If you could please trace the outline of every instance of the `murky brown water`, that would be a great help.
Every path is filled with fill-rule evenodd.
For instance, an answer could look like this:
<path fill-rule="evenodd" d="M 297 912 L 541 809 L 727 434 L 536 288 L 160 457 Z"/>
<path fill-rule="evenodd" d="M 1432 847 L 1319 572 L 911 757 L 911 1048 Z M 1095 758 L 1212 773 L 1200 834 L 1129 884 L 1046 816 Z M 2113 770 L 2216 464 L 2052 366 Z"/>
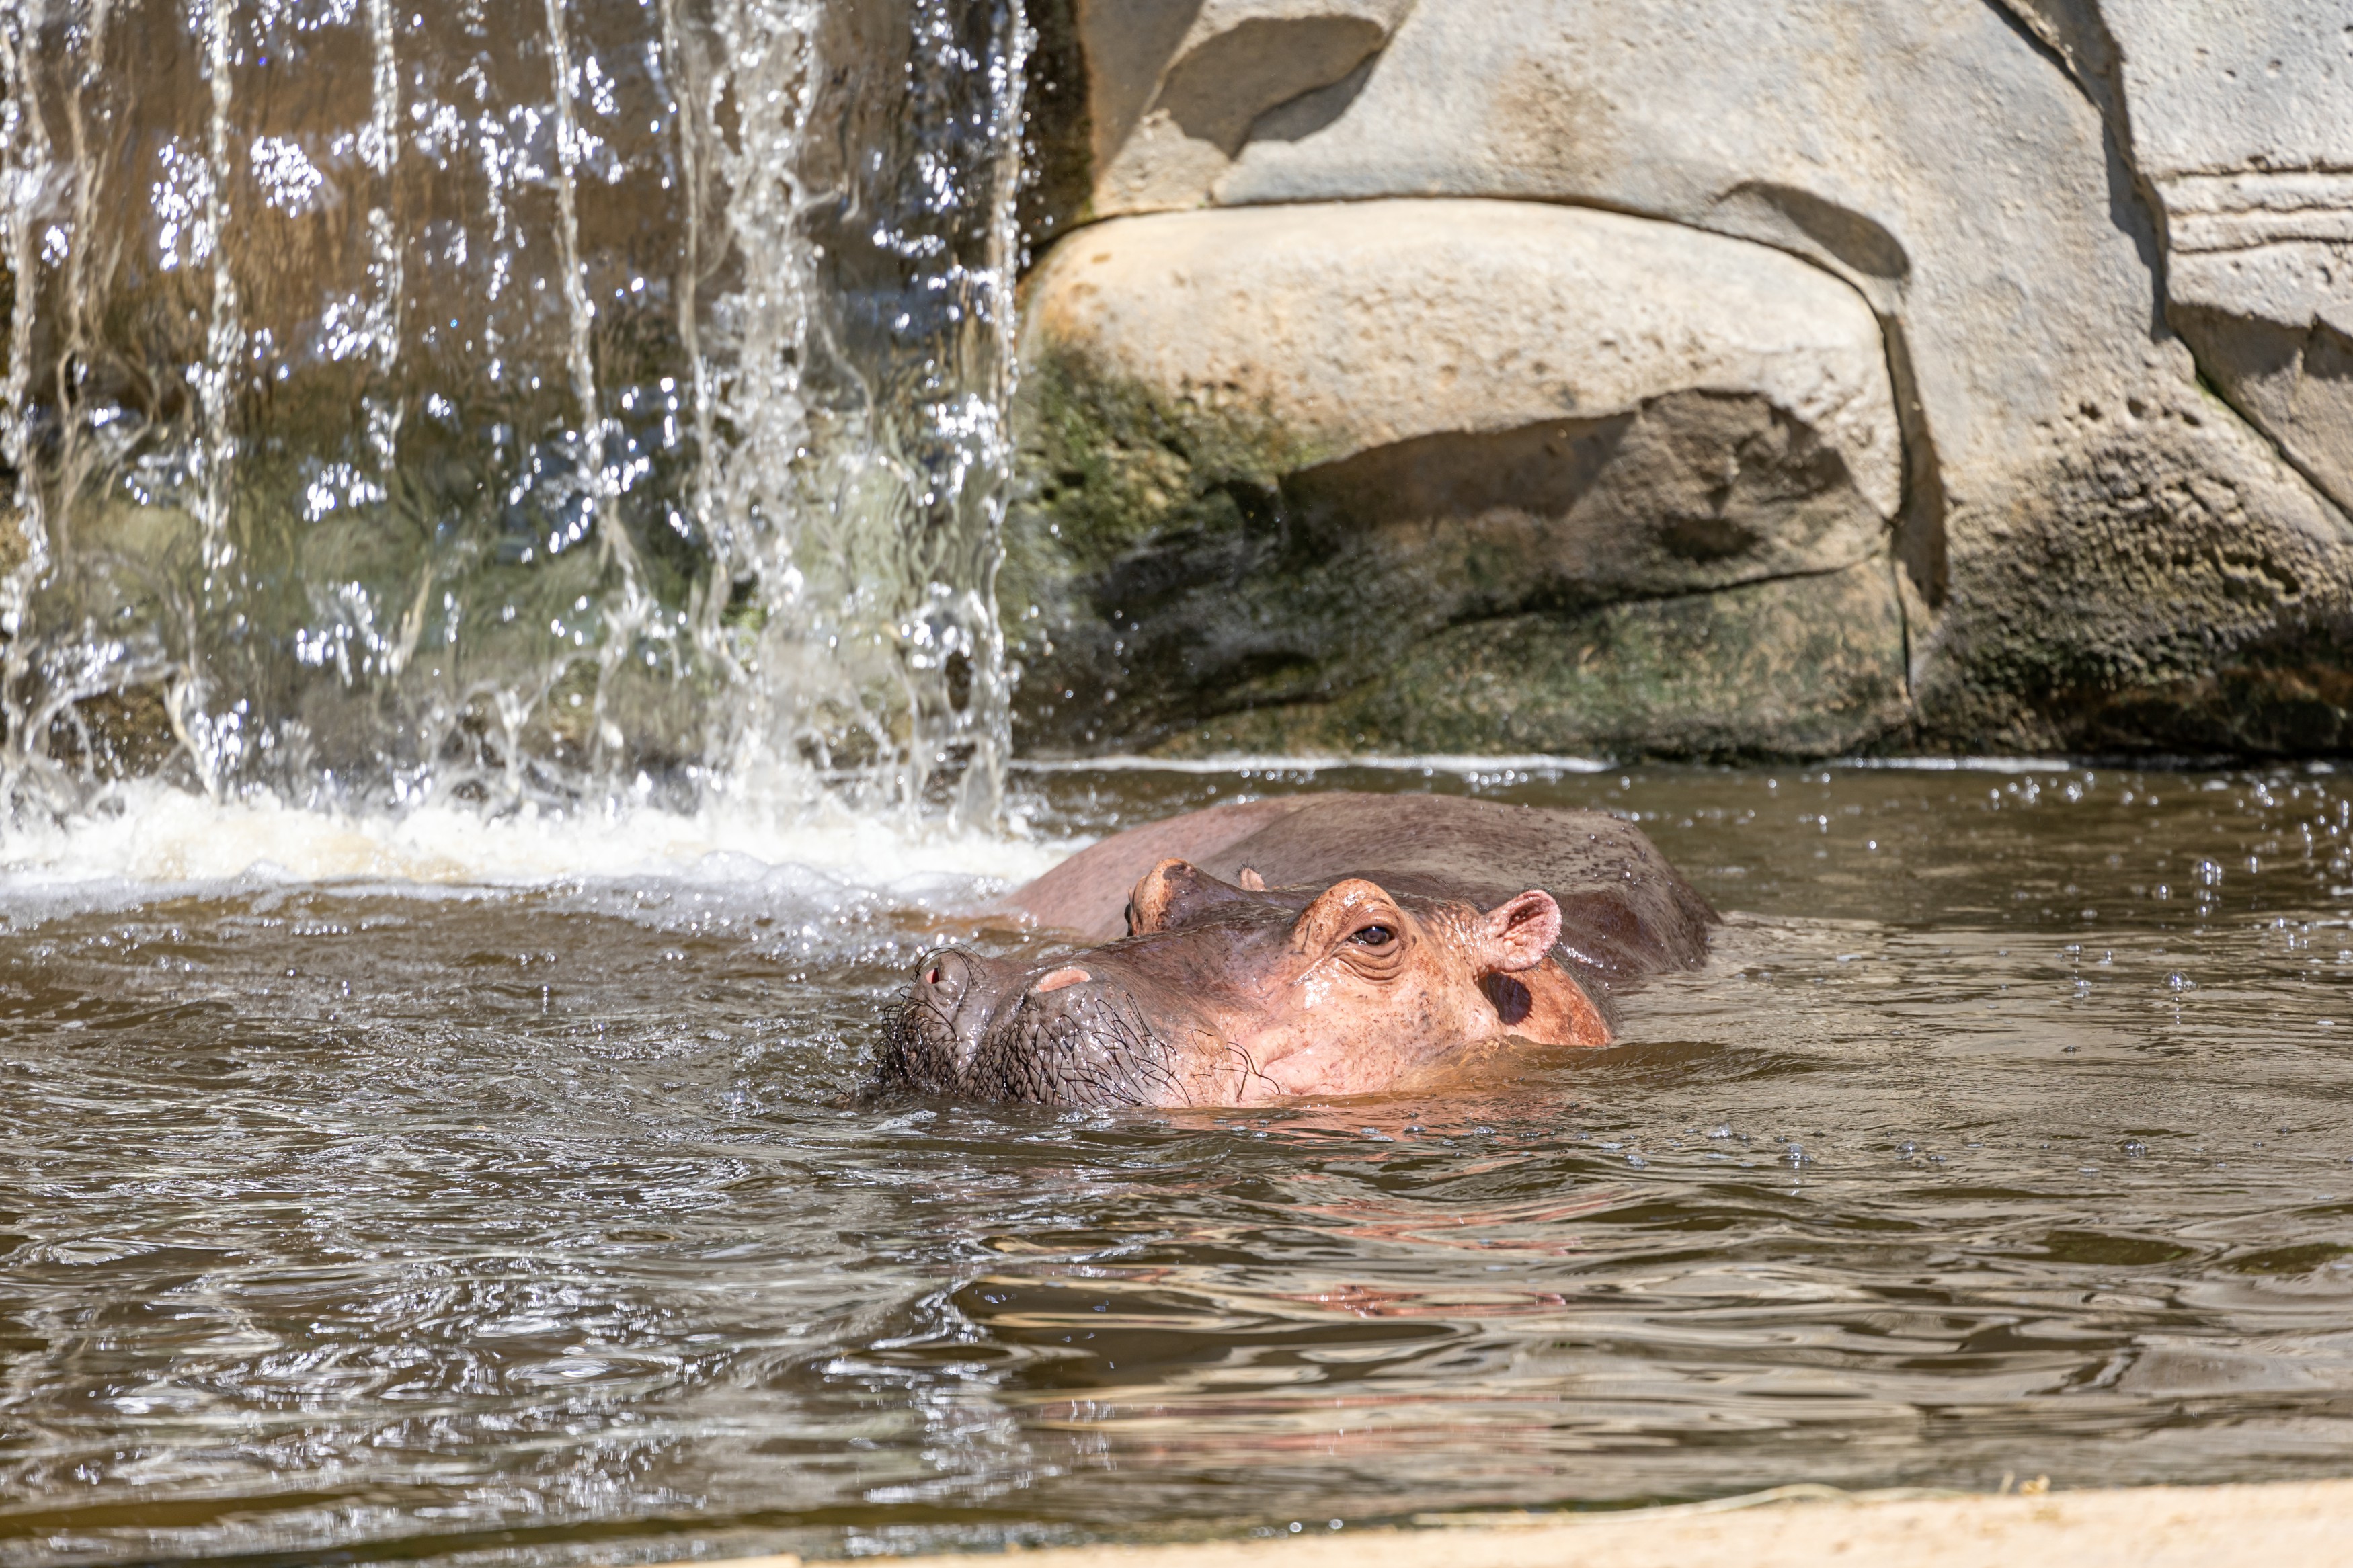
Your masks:
<path fill-rule="evenodd" d="M 1451 788 L 1631 811 L 1733 920 L 1708 972 L 1655 985 L 1629 1006 L 1627 1041 L 1468 1090 L 1221 1119 L 855 1106 L 881 1001 L 942 920 L 809 874 L 516 892 L 269 886 L 82 912 L 19 900 L 0 950 L 0 1562 L 635 1562 L 721 1549 L 866 1552 L 1006 1541 L 1328 1528 L 1493 1505 L 1613 1505 L 1730 1493 L 1791 1480 L 1984 1487 L 2046 1472 L 2060 1486 L 2342 1473 L 2353 1459 L 2353 796 L 2337 773 L 1647 770 L 1558 778 L 1323 774 L 1318 786 Z M 1081 829 L 1307 780 L 1140 773 L 1033 775 L 1039 821 Z"/>

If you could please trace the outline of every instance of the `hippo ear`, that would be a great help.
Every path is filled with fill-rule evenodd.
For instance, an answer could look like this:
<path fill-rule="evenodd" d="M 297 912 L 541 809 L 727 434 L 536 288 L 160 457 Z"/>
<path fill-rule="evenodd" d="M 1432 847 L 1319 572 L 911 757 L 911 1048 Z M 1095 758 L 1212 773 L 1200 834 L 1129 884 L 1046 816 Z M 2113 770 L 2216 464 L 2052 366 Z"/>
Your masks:
<path fill-rule="evenodd" d="M 1477 936 L 1480 967 L 1491 973 L 1527 970 L 1544 962 L 1559 937 L 1561 922 L 1560 910 L 1552 896 L 1540 889 L 1527 890 L 1482 915 Z"/>
<path fill-rule="evenodd" d="M 1131 894 L 1128 909 L 1129 932 L 1139 936 L 1186 924 L 1207 910 L 1245 899 L 1242 890 L 1215 879 L 1181 858 L 1164 858 L 1141 879 Z"/>

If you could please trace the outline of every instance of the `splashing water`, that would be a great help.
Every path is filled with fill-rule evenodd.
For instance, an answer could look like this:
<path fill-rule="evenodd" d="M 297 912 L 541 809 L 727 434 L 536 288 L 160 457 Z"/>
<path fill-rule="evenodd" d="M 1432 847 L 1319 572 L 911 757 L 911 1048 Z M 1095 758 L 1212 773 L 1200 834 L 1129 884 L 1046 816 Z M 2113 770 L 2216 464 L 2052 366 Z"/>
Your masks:
<path fill-rule="evenodd" d="M 0 574 L 0 832 L 25 836 L 154 798 L 124 783 L 143 775 L 218 801 L 395 816 L 429 808 L 483 816 L 758 808 L 790 817 L 820 801 L 964 827 L 995 824 L 1008 724 L 991 575 L 1005 482 L 1023 22 L 1018 7 L 925 0 L 846 8 L 815 0 L 562 0 L 503 8 L 471 0 L 25 0 L 0 16 L 0 237 L 8 317 Z"/>

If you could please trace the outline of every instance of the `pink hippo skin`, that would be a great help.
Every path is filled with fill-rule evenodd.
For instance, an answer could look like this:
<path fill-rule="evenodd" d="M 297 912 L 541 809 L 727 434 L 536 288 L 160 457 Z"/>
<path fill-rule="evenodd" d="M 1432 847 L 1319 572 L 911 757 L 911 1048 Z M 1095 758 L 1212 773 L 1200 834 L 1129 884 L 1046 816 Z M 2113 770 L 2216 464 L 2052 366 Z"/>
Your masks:
<path fill-rule="evenodd" d="M 1697 965 L 1717 917 L 1632 825 L 1603 813 L 1543 809 L 1445 796 L 1323 794 L 1217 807 L 1123 833 L 1092 847 L 1008 897 L 1009 910 L 1100 945 L 1028 969 L 954 949 L 926 955 L 890 1026 L 880 1068 L 882 1088 L 960 1098 L 1074 1105 L 1236 1106 L 1300 1096 L 1360 1094 L 1393 1087 L 1472 1047 L 1511 1038 L 1554 1046 L 1600 1046 L 1611 1039 L 1612 991 L 1652 973 Z"/>

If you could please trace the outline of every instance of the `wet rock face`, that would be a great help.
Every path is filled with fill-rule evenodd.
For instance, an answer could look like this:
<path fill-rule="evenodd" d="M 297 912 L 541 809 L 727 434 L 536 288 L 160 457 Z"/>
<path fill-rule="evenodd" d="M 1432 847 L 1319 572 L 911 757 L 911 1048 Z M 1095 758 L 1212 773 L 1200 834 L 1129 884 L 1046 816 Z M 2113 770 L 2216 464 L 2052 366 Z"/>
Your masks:
<path fill-rule="evenodd" d="M 2159 0 L 1913 0 L 1825 9 L 1797 0 L 1501 0 L 1480 7 L 1300 0 L 1214 5 L 1092 0 L 1067 12 L 1084 66 L 1091 181 L 1031 280 L 1026 321 L 1029 500 L 1016 510 L 1001 600 L 1023 668 L 1022 739 L 1039 750 L 1240 745 L 1777 753 L 1883 746 L 2305 752 L 2353 736 L 2353 37 L 2329 5 L 2168 6 Z"/>
<path fill-rule="evenodd" d="M 1850 751 L 1905 721 L 1902 628 L 1884 524 L 1817 435 L 1757 395 L 1679 390 L 1601 419 L 1546 421 L 1489 435 L 1433 434 L 1303 467 L 1280 432 L 1196 406 L 1157 406 L 1130 386 L 1124 397 L 1052 366 L 1043 369 L 1039 455 L 1064 478 L 1019 518 L 999 597 L 1038 609 L 1015 623 L 1025 673 L 1024 743 L 1036 750 L 1298 751 L 1663 750 L 1710 755 Z"/>
<path fill-rule="evenodd" d="M 2225 399 L 2279 444 L 2284 455 L 2340 507 L 2353 508 L 2353 20 L 2338 4 L 2232 3 L 2186 8 L 2153 0 L 2105 0 L 2105 13 L 2129 106 L 2133 160 L 2165 213 L 2169 253 L 2165 285 L 2168 317 Z"/>
<path fill-rule="evenodd" d="M 1624 216 L 1519 203 L 1373 202 L 1124 220 L 1089 230 L 1032 283 L 1027 420 L 1038 489 L 1016 519 L 1001 590 L 1026 674 L 1025 742 L 1039 748 L 1217 747 L 1249 733 L 1273 745 L 1573 748 L 1657 744 L 1735 754 L 1859 745 L 1904 718 L 1901 628 L 1888 553 L 1901 444 L 1878 329 L 1847 285 L 1765 247 Z M 1802 666 L 1730 651 L 1812 604 L 1843 605 L 1840 656 Z M 1533 680 L 1508 722 L 1495 713 L 1495 689 Z M 1716 591 L 1771 583 L 1803 588 L 1715 602 Z M 1476 671 L 1494 689 L 1475 699 L 1458 688 Z"/>

